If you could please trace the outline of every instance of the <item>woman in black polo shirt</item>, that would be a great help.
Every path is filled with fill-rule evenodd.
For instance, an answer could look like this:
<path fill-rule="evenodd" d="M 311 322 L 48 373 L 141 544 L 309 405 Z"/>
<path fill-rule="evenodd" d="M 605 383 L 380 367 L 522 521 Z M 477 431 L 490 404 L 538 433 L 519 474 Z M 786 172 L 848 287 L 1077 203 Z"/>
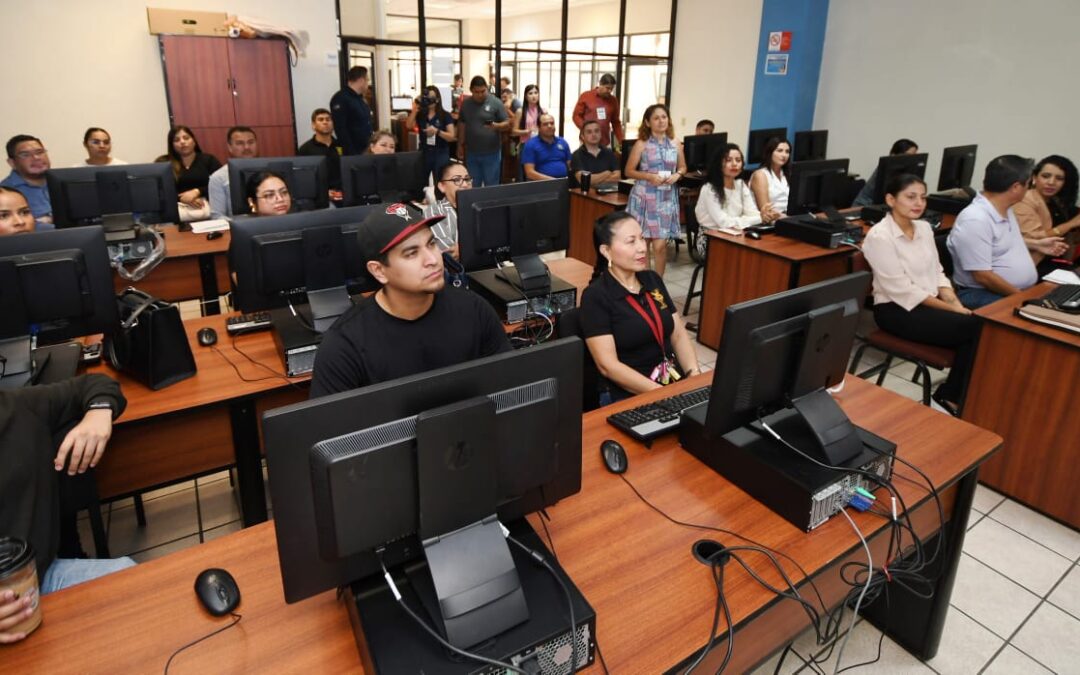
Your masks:
<path fill-rule="evenodd" d="M 607 395 L 601 391 L 601 405 L 656 388 L 699 372 L 695 350 L 674 304 L 660 276 L 648 269 L 648 244 L 637 221 L 627 213 L 621 211 L 610 213 L 597 221 L 593 235 L 599 254 L 592 282 L 582 295 L 581 314 L 587 346 L 601 375 L 609 384 Z"/>

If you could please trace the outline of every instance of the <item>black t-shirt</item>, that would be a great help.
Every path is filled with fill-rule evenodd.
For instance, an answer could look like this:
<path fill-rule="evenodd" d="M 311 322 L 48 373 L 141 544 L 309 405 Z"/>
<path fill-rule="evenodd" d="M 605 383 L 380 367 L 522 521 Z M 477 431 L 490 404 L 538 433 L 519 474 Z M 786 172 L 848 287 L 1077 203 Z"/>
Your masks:
<path fill-rule="evenodd" d="M 603 172 L 614 171 L 618 169 L 618 160 L 611 148 L 601 147 L 598 155 L 594 156 L 588 152 L 586 146 L 582 145 L 571 155 L 571 171 L 575 173 L 583 170 L 594 174 Z"/>
<path fill-rule="evenodd" d="M 502 324 L 492 307 L 471 291 L 448 287 L 436 294 L 429 312 L 412 321 L 397 318 L 384 311 L 373 296 L 366 298 L 339 318 L 324 335 L 316 356 L 310 398 L 327 395 L 508 351 L 511 347 Z"/>
<path fill-rule="evenodd" d="M 298 148 L 297 154 L 301 156 L 326 156 L 328 184 L 329 188 L 336 190 L 342 189 L 341 170 L 341 162 L 340 158 L 343 154 L 343 147 L 336 139 L 332 137 L 330 145 L 319 143 L 314 136 Z"/>
<path fill-rule="evenodd" d="M 199 153 L 195 157 L 190 167 L 185 169 L 181 164 L 179 176 L 176 177 L 176 187 L 177 193 L 182 193 L 195 188 L 199 189 L 200 195 L 204 197 L 208 196 L 207 189 L 210 175 L 220 168 L 221 164 L 215 156 L 205 153 Z"/>
<path fill-rule="evenodd" d="M 636 277 L 641 284 L 641 292 L 634 296 L 607 271 L 592 282 L 583 294 L 581 302 L 581 314 L 585 338 L 607 335 L 613 335 L 619 361 L 648 378 L 664 356 L 673 357 L 671 337 L 674 326 L 673 314 L 676 308 L 660 276 L 650 270 L 637 273 Z M 641 315 L 627 302 L 626 298 L 642 307 L 647 315 L 652 317 L 652 312 L 645 294 L 651 295 L 661 318 L 665 347 L 663 355 L 653 333 Z"/>

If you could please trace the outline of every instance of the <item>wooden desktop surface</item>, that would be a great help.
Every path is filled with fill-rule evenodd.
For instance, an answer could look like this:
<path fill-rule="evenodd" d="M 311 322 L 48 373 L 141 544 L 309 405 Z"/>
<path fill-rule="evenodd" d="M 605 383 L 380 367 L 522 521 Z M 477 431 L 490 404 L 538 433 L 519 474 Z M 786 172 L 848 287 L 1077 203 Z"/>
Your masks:
<path fill-rule="evenodd" d="M 672 435 L 658 440 L 649 450 L 631 441 L 604 421 L 610 412 L 708 383 L 709 373 L 583 417 L 583 491 L 549 509 L 551 534 L 558 558 L 598 613 L 597 637 L 611 673 L 655 673 L 672 666 L 705 643 L 716 595 L 707 568 L 691 559 L 690 545 L 699 538 L 714 538 L 729 546 L 740 543 L 736 537 L 674 526 L 643 504 L 620 479 L 603 468 L 597 449 L 602 438 L 620 438 L 629 453 L 628 479 L 648 498 L 672 516 L 693 522 L 733 529 L 793 556 L 813 575 L 830 602 L 848 589 L 835 579 L 839 562 L 864 560 L 861 546 L 844 518 L 836 517 L 809 535 L 798 530 L 681 450 Z M 172 664 L 174 673 L 323 672 L 362 672 L 344 604 L 330 591 L 291 606 L 284 603 L 272 521 L 43 598 L 44 624 L 23 643 L 0 649 L 9 672 L 160 672 L 173 650 L 227 623 L 230 618 L 213 619 L 199 607 L 192 589 L 195 576 L 206 567 L 226 567 L 242 589 L 242 623 L 182 653 Z M 949 417 L 850 376 L 838 400 L 854 421 L 898 443 L 899 454 L 921 467 L 938 488 L 947 488 L 982 462 L 1001 442 L 994 434 Z M 762 589 L 740 568 L 728 566 L 725 587 L 736 624 L 735 658 L 730 672 L 744 672 L 808 626 L 801 608 Z M 913 511 L 919 536 L 929 536 L 937 527 L 937 512 L 923 489 L 902 479 L 895 484 Z M 867 514 L 852 514 L 879 556 L 883 553 L 885 522 Z M 769 580 L 779 582 L 755 554 L 746 553 L 746 560 Z M 711 673 L 723 651 L 722 644 L 702 666 Z M 897 465 L 896 473 L 917 479 L 910 470 Z M 951 512 L 952 499 L 947 490 L 944 498 L 946 514 Z"/>
<path fill-rule="evenodd" d="M 596 264 L 596 251 L 593 238 L 593 228 L 597 219 L 613 211 L 625 209 L 628 200 L 628 196 L 618 192 L 601 195 L 593 188 L 586 194 L 574 189 L 570 189 L 570 223 L 569 244 L 567 255 L 582 261 L 591 266 Z"/>
<path fill-rule="evenodd" d="M 980 480 L 997 490 L 1080 530 L 1080 474 L 1076 395 L 1080 374 L 1080 335 L 1016 317 L 1013 311 L 1025 300 L 1040 297 L 1055 287 L 1045 281 L 1019 294 L 1007 297 L 976 311 L 984 320 L 971 377 L 963 408 L 963 418 L 1001 435 L 1004 439 L 1004 450 L 986 464 L 980 475 Z"/>
<path fill-rule="evenodd" d="M 230 288 L 229 270 L 227 253 L 231 237 L 229 231 L 223 231 L 220 238 L 208 240 L 206 234 L 196 234 L 188 230 L 182 231 L 175 225 L 164 225 L 159 227 L 164 236 L 167 256 L 143 279 L 133 282 L 114 275 L 114 287 L 118 293 L 127 287 L 133 286 L 159 298 L 172 302 L 203 298 L 205 289 L 202 278 L 200 265 L 211 261 L 214 267 L 218 292 L 223 293 Z"/>

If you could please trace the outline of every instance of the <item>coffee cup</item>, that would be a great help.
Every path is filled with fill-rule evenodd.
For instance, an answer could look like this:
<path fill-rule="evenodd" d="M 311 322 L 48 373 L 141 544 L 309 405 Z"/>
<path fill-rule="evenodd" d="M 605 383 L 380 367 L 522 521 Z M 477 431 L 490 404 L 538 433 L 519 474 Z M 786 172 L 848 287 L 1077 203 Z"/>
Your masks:
<path fill-rule="evenodd" d="M 583 193 L 588 193 L 590 189 L 591 185 L 591 173 L 587 171 L 581 171 L 579 179 L 580 186 Z"/>
<path fill-rule="evenodd" d="M 8 629 L 8 633 L 22 633 L 28 635 L 40 625 L 43 617 L 40 602 L 40 597 L 36 563 L 33 548 L 28 542 L 12 537 L 0 537 L 0 598 L 8 591 L 14 591 L 16 599 L 30 598 L 31 615 Z"/>

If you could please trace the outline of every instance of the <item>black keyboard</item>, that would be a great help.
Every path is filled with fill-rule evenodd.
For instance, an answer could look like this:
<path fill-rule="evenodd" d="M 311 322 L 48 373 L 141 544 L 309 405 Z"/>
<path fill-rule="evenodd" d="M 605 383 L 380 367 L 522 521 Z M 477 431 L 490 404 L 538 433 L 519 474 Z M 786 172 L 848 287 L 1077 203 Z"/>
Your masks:
<path fill-rule="evenodd" d="M 244 314 L 228 318 L 226 322 L 227 333 L 231 335 L 237 335 L 267 329 L 271 327 L 270 312 L 255 312 L 257 313 Z"/>
<path fill-rule="evenodd" d="M 660 435 L 677 429 L 680 424 L 680 417 L 683 411 L 709 400 L 710 386 L 697 389 L 608 416 L 607 422 L 641 442 L 648 442 Z"/>
<path fill-rule="evenodd" d="M 1059 310 L 1070 313 L 1080 313 L 1080 285 L 1060 285 L 1049 293 L 1040 298 L 1043 306 Z"/>

